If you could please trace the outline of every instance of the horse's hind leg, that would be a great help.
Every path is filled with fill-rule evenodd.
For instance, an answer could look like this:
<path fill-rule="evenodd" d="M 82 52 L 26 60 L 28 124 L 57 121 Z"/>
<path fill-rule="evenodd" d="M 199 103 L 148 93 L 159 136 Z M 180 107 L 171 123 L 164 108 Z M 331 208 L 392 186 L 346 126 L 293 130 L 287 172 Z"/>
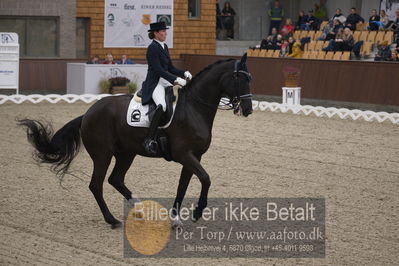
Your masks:
<path fill-rule="evenodd" d="M 109 165 L 111 161 L 112 156 L 104 155 L 100 157 L 102 158 L 97 158 L 93 159 L 94 165 L 92 179 L 90 183 L 89 187 L 95 198 L 101 210 L 105 220 L 107 223 L 111 224 L 112 228 L 118 227 L 122 223 L 116 219 L 114 217 L 109 210 L 103 197 L 103 184 L 106 173 Z"/>
<path fill-rule="evenodd" d="M 130 203 L 134 204 L 134 203 L 139 201 L 139 199 L 135 197 L 134 196 L 130 190 L 126 187 L 124 182 L 126 173 L 130 167 L 136 155 L 134 154 L 118 154 L 116 155 L 115 156 L 116 160 L 114 168 L 108 180 L 109 183 L 127 199 Z"/>

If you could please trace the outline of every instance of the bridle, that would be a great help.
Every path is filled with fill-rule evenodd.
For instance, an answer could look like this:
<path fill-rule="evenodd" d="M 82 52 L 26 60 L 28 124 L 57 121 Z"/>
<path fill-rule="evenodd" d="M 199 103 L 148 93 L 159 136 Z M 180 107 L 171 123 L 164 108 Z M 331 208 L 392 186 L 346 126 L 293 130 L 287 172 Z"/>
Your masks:
<path fill-rule="evenodd" d="M 235 94 L 233 98 L 227 98 L 229 99 L 223 98 L 221 99 L 220 103 L 212 104 L 206 102 L 201 99 L 197 96 L 193 98 L 198 102 L 202 104 L 213 108 L 218 105 L 218 109 L 229 110 L 234 110 L 234 114 L 236 114 L 239 110 L 241 102 L 241 100 L 248 99 L 252 99 L 252 94 L 247 94 L 241 95 L 239 94 L 240 86 L 239 74 L 244 74 L 248 82 L 252 81 L 252 77 L 250 73 L 246 71 L 242 70 L 239 69 L 240 61 L 241 60 L 236 60 L 234 69 L 233 74 L 234 84 L 235 84 L 234 88 L 234 92 Z"/>
<path fill-rule="evenodd" d="M 238 69 L 241 62 L 238 60 L 236 60 L 234 69 L 233 76 L 235 86 L 235 96 L 229 100 L 231 101 L 227 104 L 232 107 L 229 109 L 233 109 L 235 114 L 239 111 L 241 100 L 248 99 L 252 99 L 252 94 L 248 94 L 240 95 L 239 88 L 240 90 L 240 81 L 238 77 L 239 73 L 244 74 L 248 82 L 252 81 L 252 77 L 250 73 L 246 71 Z"/>

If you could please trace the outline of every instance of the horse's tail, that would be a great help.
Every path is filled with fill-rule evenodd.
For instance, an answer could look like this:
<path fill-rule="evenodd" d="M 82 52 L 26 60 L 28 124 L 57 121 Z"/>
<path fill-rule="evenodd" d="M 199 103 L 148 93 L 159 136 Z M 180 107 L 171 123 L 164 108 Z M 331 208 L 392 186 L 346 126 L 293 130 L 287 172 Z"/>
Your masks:
<path fill-rule="evenodd" d="M 80 138 L 80 128 L 83 116 L 80 116 L 69 122 L 54 134 L 51 124 L 44 124 L 36 120 L 24 119 L 18 121 L 18 125 L 26 127 L 28 140 L 34 147 L 33 158 L 40 163 L 48 163 L 52 165 L 51 170 L 59 176 L 62 177 L 67 172 L 72 161 L 79 151 L 81 141 Z"/>

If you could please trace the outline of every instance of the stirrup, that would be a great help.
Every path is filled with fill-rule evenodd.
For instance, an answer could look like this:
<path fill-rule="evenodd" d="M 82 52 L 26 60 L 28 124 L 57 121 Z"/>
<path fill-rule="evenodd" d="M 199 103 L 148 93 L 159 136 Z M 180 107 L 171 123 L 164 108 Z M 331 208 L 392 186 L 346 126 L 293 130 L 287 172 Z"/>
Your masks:
<path fill-rule="evenodd" d="M 157 153 L 158 148 L 158 144 L 156 140 L 155 139 L 147 138 L 144 142 L 144 147 L 147 153 L 151 154 L 152 155 L 156 155 Z"/>

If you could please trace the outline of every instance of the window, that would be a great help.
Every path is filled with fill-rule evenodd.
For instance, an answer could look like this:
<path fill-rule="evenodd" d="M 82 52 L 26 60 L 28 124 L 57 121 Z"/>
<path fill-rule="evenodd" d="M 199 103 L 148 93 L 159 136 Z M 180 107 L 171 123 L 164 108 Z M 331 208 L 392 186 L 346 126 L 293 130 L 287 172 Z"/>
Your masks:
<path fill-rule="evenodd" d="M 89 44 L 88 46 L 89 40 L 89 21 L 91 21 L 87 18 L 77 18 L 76 23 L 76 57 L 79 58 L 87 58 L 89 53 Z"/>
<path fill-rule="evenodd" d="M 0 32 L 15 32 L 19 34 L 20 50 L 20 57 L 56 57 L 59 55 L 58 42 L 59 34 L 58 17 L 0 17 Z"/>
<path fill-rule="evenodd" d="M 188 17 L 191 19 L 199 19 L 200 17 L 200 0 L 189 0 L 188 3 Z"/>

